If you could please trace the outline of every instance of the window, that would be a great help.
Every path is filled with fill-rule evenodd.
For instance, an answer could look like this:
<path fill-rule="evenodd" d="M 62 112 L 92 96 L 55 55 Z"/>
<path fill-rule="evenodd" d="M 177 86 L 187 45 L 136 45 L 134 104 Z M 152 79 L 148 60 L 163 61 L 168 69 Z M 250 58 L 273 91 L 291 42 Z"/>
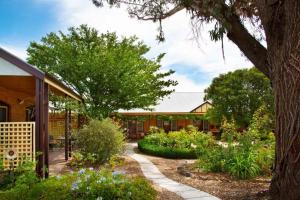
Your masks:
<path fill-rule="evenodd" d="M 209 131 L 209 124 L 207 120 L 203 120 L 203 131 Z"/>
<path fill-rule="evenodd" d="M 172 120 L 171 123 L 171 130 L 173 131 L 177 131 L 177 121 L 176 120 Z"/>
<path fill-rule="evenodd" d="M 203 120 L 193 120 L 193 126 L 197 127 L 199 131 L 203 131 Z"/>
<path fill-rule="evenodd" d="M 170 121 L 163 121 L 163 126 L 169 126 L 170 125 Z"/>
<path fill-rule="evenodd" d="M 162 128 L 163 124 L 162 120 L 159 120 L 158 118 L 157 122 L 157 126 L 158 128 Z"/>
<path fill-rule="evenodd" d="M 30 106 L 26 108 L 26 121 L 35 121 L 35 107 L 34 106 Z"/>
<path fill-rule="evenodd" d="M 8 106 L 3 103 L 0 103 L 0 122 L 7 122 L 8 120 Z"/>
<path fill-rule="evenodd" d="M 137 124 L 137 132 L 144 132 L 144 122 L 142 121 L 138 121 Z"/>

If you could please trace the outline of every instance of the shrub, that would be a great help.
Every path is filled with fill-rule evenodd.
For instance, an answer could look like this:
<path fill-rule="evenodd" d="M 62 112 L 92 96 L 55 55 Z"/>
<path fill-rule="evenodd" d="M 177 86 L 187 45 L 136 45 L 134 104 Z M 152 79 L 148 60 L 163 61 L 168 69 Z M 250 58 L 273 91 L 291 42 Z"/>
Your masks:
<path fill-rule="evenodd" d="M 0 190 L 10 189 L 11 188 L 15 186 L 16 180 L 24 174 L 27 173 L 32 172 L 35 167 L 35 161 L 32 161 L 29 159 L 24 158 L 23 162 L 19 163 L 19 165 L 13 170 L 8 170 L 4 171 L 2 167 L 2 171 L 0 171 Z"/>
<path fill-rule="evenodd" d="M 216 144 L 214 139 L 211 133 L 196 132 L 198 133 L 194 134 L 193 144 L 195 144 L 196 148 L 197 157 L 198 156 L 204 155 L 208 152 L 206 151 L 210 151 L 211 147 L 215 146 Z"/>
<path fill-rule="evenodd" d="M 3 161 L 3 157 L 1 155 L 0 157 L 0 172 L 4 170 Z"/>
<path fill-rule="evenodd" d="M 206 146 L 206 151 L 203 151 L 202 154 L 198 154 L 198 167 L 204 169 L 205 171 L 220 172 L 226 172 L 230 174 L 234 177 L 240 179 L 246 179 L 255 177 L 261 174 L 264 175 L 269 175 L 271 172 L 271 167 L 274 160 L 274 144 L 267 144 L 264 142 L 253 142 L 253 139 L 249 133 L 243 133 L 245 134 L 240 134 L 237 138 L 236 144 L 234 145 L 230 141 L 227 146 L 219 145 L 210 145 Z"/>
<path fill-rule="evenodd" d="M 152 155 L 167 158 L 175 158 L 173 159 L 180 158 L 193 159 L 197 158 L 196 154 L 194 150 L 195 149 L 181 148 L 174 148 L 152 144 L 146 143 L 148 142 L 144 140 L 140 140 L 138 143 L 138 147 L 141 152 Z"/>
<path fill-rule="evenodd" d="M 225 161 L 226 161 L 223 149 L 223 147 L 219 146 L 217 146 L 213 148 L 212 147 L 208 149 L 204 152 L 202 152 L 198 158 L 199 158 L 197 163 L 199 168 L 200 168 L 206 171 L 217 172 L 223 172 L 224 170 Z"/>
<path fill-rule="evenodd" d="M 254 138 L 258 140 L 265 140 L 269 139 L 269 135 L 274 127 L 274 123 L 273 118 L 269 112 L 268 111 L 267 107 L 264 105 L 263 105 L 255 112 L 251 121 L 248 132 Z"/>
<path fill-rule="evenodd" d="M 120 127 L 113 123 L 112 119 L 105 119 L 101 121 L 95 120 L 91 120 L 88 125 L 84 126 L 79 132 L 76 137 L 76 144 L 79 149 L 79 151 L 85 158 L 89 155 L 95 156 L 95 162 L 100 164 L 108 161 L 110 158 L 112 156 L 122 152 L 124 150 L 125 142 L 125 138 L 122 132 Z"/>
<path fill-rule="evenodd" d="M 225 120 L 222 122 L 221 129 L 222 133 L 221 138 L 222 141 L 231 142 L 235 141 L 236 140 L 237 140 L 239 133 L 237 131 L 237 126 L 235 122 L 236 121 L 229 121 Z"/>
<path fill-rule="evenodd" d="M 256 152 L 255 154 L 253 150 L 248 151 L 241 148 L 235 147 L 234 149 L 233 147 L 233 152 L 231 153 L 231 157 L 225 164 L 226 171 L 228 172 L 235 177 L 241 179 L 246 179 L 255 177 L 259 175 L 260 174 L 260 170 L 259 166 L 256 162 Z"/>
<path fill-rule="evenodd" d="M 215 142 L 211 134 L 207 134 L 202 132 L 197 132 L 196 129 L 191 129 L 188 131 L 184 129 L 179 131 L 169 132 L 168 134 L 160 132 L 148 135 L 143 139 L 138 142 L 139 149 L 143 152 L 153 155 L 169 158 L 196 158 L 196 155 L 206 151 L 207 146 L 214 145 Z"/>
<path fill-rule="evenodd" d="M 16 187 L 6 191 L 0 192 L 1 200 L 20 199 L 21 196 L 23 200 L 37 200 L 35 199 L 44 200 L 68 200 L 111 199 L 138 200 L 140 199 L 151 200 L 156 198 L 156 192 L 147 181 L 141 178 L 130 178 L 118 173 L 112 173 L 108 171 L 98 171 L 82 169 L 78 172 L 61 176 L 53 177 L 44 180 L 34 179 L 24 179 L 23 177 L 18 179 Z"/>
<path fill-rule="evenodd" d="M 85 155 L 84 157 L 79 151 L 75 151 L 73 152 L 72 153 L 72 158 L 68 164 L 72 167 L 79 168 L 81 168 L 85 166 L 92 166 L 94 165 L 96 161 L 95 154 L 87 153 L 86 157 Z"/>
<path fill-rule="evenodd" d="M 156 127 L 157 126 L 150 126 L 148 134 L 149 133 L 150 134 L 161 133 L 165 133 L 164 130 L 164 129 Z"/>

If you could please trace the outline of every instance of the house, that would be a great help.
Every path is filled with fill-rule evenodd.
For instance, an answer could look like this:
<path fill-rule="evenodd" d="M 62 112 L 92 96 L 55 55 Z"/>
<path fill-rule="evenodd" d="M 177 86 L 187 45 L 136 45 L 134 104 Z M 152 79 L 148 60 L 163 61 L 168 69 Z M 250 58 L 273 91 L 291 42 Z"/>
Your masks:
<path fill-rule="evenodd" d="M 49 162 L 49 92 L 57 95 L 71 98 L 79 102 L 82 101 L 80 96 L 62 82 L 56 79 L 48 74 L 29 64 L 0 47 L 0 157 L 4 158 L 3 163 L 4 167 L 8 167 L 12 161 L 14 166 L 18 164 L 24 157 L 34 158 L 36 152 L 41 152 L 37 158 L 37 171 L 40 176 L 48 176 L 48 172 L 42 169 L 45 167 L 48 168 Z M 71 115 L 71 111 L 66 109 L 65 116 L 65 156 L 67 160 L 69 156 L 69 142 Z M 13 155 L 16 157 L 11 161 L 6 158 L 8 154 Z"/>
<path fill-rule="evenodd" d="M 121 110 L 117 113 L 116 117 L 121 119 L 123 127 L 127 130 L 127 134 L 128 138 L 133 139 L 138 139 L 142 137 L 149 132 L 151 126 L 153 126 L 164 129 L 166 132 L 179 130 L 186 127 L 190 125 L 197 127 L 199 131 L 209 131 L 214 133 L 218 132 L 215 126 L 211 124 L 206 120 L 204 116 L 208 109 L 212 106 L 210 102 L 204 100 L 204 93 L 198 92 L 175 92 L 159 101 L 157 105 L 150 108 L 150 110 L 139 109 L 127 110 Z"/>

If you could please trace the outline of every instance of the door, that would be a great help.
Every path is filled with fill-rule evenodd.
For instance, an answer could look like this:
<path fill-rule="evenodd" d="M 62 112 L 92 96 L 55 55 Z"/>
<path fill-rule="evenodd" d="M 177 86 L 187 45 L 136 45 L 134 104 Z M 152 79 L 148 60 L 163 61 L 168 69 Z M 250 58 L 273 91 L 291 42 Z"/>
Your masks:
<path fill-rule="evenodd" d="M 135 120 L 129 120 L 128 123 L 128 132 L 129 138 L 134 139 L 138 138 L 137 137 L 137 121 Z"/>

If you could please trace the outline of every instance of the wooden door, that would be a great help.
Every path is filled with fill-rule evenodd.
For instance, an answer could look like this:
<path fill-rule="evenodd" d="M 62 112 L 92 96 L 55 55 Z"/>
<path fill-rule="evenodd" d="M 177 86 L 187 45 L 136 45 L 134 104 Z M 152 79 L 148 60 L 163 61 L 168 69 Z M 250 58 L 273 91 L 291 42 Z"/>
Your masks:
<path fill-rule="evenodd" d="M 135 120 L 129 120 L 128 123 L 128 132 L 129 138 L 134 139 L 138 138 L 137 137 L 137 121 Z"/>

